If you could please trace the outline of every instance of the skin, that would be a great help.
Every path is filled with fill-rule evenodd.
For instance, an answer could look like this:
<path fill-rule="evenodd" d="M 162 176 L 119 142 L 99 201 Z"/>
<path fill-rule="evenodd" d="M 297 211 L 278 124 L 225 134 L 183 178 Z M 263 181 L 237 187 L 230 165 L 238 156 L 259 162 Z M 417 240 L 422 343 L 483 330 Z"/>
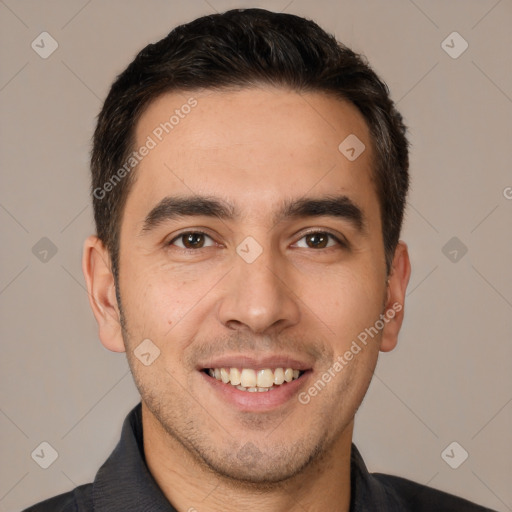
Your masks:
<path fill-rule="evenodd" d="M 256 357 L 279 352 L 308 362 L 312 367 L 299 391 L 305 391 L 349 349 L 353 340 L 395 304 L 403 305 L 411 268 L 406 245 L 400 241 L 387 276 L 378 198 L 371 177 L 373 153 L 367 124 L 353 105 L 319 93 L 298 94 L 284 89 L 265 88 L 193 93 L 199 104 L 139 164 L 134 185 L 128 197 L 121 225 L 119 287 L 122 310 L 117 302 L 108 251 L 94 235 L 85 242 L 83 265 L 92 308 L 98 323 L 100 340 L 110 351 L 125 352 L 142 398 L 144 446 L 148 467 L 167 498 L 180 512 L 194 507 L 201 512 L 247 510 L 289 511 L 304 510 L 348 510 L 350 501 L 350 453 L 354 416 L 368 388 L 380 352 L 394 349 L 403 318 L 402 308 L 371 341 L 305 406 L 294 397 L 269 411 L 244 411 L 223 399 L 196 368 L 204 355 L 243 354 Z M 231 204 L 241 215 L 231 220 L 200 216 L 188 216 L 161 222 L 154 230 L 141 234 L 145 217 L 162 198 L 175 194 L 212 196 Z M 349 220 L 332 216 L 287 218 L 276 223 L 274 217 L 283 202 L 304 196 L 322 198 L 335 194 L 348 196 L 363 212 L 367 228 L 362 234 Z M 186 92 L 163 95 L 149 106 L 136 127 L 137 148 L 153 130 L 192 95 Z M 149 366 L 142 365 L 132 352 L 147 337 L 160 349 L 160 356 Z M 356 134 L 367 149 L 352 163 L 337 148 L 349 134 Z M 250 265 L 236 253 L 236 247 L 249 235 L 261 245 L 262 254 Z M 207 232 L 203 247 L 183 250 L 178 234 L 199 229 Z M 310 228 L 348 240 L 349 249 L 330 239 L 325 247 L 304 236 Z"/>

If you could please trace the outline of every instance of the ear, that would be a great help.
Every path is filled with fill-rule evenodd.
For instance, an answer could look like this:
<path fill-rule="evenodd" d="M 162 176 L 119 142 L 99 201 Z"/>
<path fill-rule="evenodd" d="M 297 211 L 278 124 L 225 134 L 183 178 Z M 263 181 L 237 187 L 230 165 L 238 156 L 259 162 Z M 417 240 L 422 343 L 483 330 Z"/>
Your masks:
<path fill-rule="evenodd" d="M 125 350 L 120 322 L 120 315 L 115 290 L 115 283 L 111 268 L 110 256 L 100 239 L 96 236 L 90 236 L 85 240 L 82 261 L 82 267 L 87 287 L 91 307 L 99 328 L 99 336 L 102 343 L 107 349 L 116 352 L 124 352 Z"/>
<path fill-rule="evenodd" d="M 406 289 L 410 278 L 411 268 L 407 246 L 403 241 L 399 241 L 395 250 L 394 256 L 387 285 L 387 296 L 384 314 L 387 320 L 384 327 L 381 342 L 380 351 L 385 352 L 390 351 L 395 348 L 398 340 L 398 336 L 404 317 L 404 305 Z"/>

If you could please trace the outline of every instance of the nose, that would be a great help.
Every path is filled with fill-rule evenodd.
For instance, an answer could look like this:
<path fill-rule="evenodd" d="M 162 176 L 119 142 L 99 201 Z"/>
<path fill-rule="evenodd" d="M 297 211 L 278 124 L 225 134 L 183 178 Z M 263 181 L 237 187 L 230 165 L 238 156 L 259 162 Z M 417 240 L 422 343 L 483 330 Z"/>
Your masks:
<path fill-rule="evenodd" d="M 237 255 L 234 260 L 235 269 L 228 274 L 229 278 L 219 309 L 219 320 L 228 328 L 238 330 L 248 330 L 254 333 L 264 334 L 272 332 L 276 334 L 286 328 L 298 324 L 300 317 L 299 299 L 293 290 L 294 286 L 292 274 L 286 263 L 274 255 L 267 249 L 253 262 L 249 263 Z"/>

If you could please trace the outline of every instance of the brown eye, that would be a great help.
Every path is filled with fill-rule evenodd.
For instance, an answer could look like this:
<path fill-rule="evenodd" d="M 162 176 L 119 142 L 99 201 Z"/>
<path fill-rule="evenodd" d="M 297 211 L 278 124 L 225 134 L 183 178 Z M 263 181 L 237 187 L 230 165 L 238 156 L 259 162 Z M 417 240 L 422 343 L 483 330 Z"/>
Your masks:
<path fill-rule="evenodd" d="M 304 248 L 323 249 L 332 247 L 336 245 L 343 246 L 345 245 L 336 237 L 330 233 L 319 231 L 308 233 L 302 237 L 296 245 L 299 247 Z"/>
<path fill-rule="evenodd" d="M 200 232 L 187 232 L 181 234 L 172 240 L 168 245 L 175 245 L 183 249 L 198 249 L 209 246 L 214 244 L 205 245 L 208 239 L 214 242 L 209 236 L 204 233 Z"/>
<path fill-rule="evenodd" d="M 329 236 L 324 233 L 312 233 L 305 236 L 307 245 L 312 248 L 324 248 L 328 245 Z"/>

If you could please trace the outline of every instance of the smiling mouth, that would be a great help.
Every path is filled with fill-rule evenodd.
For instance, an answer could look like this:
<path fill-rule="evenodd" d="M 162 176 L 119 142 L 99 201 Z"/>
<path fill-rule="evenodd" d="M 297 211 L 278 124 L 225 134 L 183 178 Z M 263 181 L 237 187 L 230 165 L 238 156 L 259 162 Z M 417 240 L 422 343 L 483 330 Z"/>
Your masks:
<path fill-rule="evenodd" d="M 268 368 L 259 370 L 255 370 L 250 368 L 205 368 L 202 371 L 211 377 L 223 382 L 224 384 L 232 386 L 241 391 L 254 392 L 266 392 L 274 390 L 288 383 L 301 378 L 305 372 L 300 370 L 287 367 L 289 368 L 278 368 L 272 369 Z"/>

